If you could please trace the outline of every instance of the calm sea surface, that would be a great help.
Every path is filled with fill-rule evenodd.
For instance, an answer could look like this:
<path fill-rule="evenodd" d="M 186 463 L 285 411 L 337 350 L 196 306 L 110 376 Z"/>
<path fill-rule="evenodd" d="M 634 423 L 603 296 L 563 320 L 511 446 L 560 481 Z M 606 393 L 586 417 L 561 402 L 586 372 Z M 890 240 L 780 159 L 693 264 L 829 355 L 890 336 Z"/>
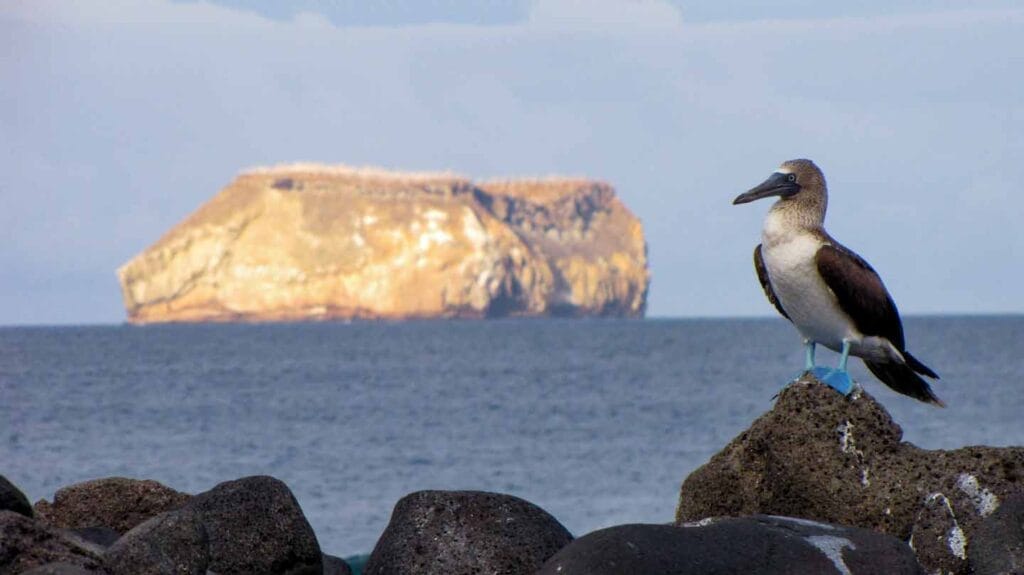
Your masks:
<path fill-rule="evenodd" d="M 155 479 L 179 490 L 198 493 L 222 481 L 266 473 L 284 480 L 295 493 L 326 552 L 343 556 L 370 551 L 399 497 L 420 489 L 478 489 L 515 494 L 546 508 L 576 535 L 621 522 L 671 522 L 681 480 L 772 406 L 772 397 L 803 365 L 802 349 L 795 331 L 782 320 L 521 321 L 115 327 L 0 328 L 0 470 L 32 499 L 51 498 L 58 487 L 110 475 Z M 887 406 L 911 442 L 926 448 L 1024 445 L 1024 317 L 910 318 L 906 323 L 911 352 L 943 376 L 934 389 L 950 406 L 940 410 L 892 393 L 855 362 L 854 377 Z M 822 350 L 818 362 L 833 364 L 837 356 Z"/>

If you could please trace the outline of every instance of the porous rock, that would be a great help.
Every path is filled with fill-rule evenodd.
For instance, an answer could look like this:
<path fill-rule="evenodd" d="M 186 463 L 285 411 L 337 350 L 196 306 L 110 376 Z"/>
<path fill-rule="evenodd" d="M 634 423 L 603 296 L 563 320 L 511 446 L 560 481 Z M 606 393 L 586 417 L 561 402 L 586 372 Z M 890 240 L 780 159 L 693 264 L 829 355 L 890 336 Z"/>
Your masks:
<path fill-rule="evenodd" d="M 283 482 L 268 476 L 253 476 L 223 483 L 194 497 L 180 509 L 161 514 L 125 534 L 105 553 L 108 567 L 114 575 L 181 573 L 203 574 L 208 571 L 223 575 L 262 574 L 287 575 L 321 575 L 321 552 L 314 533 L 292 493 Z"/>
<path fill-rule="evenodd" d="M 33 517 L 33 509 L 25 495 L 12 483 L 4 476 L 0 474 L 0 510 L 6 510 L 15 512 L 29 517 Z"/>
<path fill-rule="evenodd" d="M 35 510 L 41 521 L 54 527 L 71 529 L 103 526 L 122 534 L 155 515 L 178 508 L 186 502 L 190 496 L 165 486 L 156 481 L 113 477 L 83 482 L 62 488 L 55 493 L 53 503 L 43 500 L 36 503 Z"/>
<path fill-rule="evenodd" d="M 542 566 L 537 575 L 630 575 L 639 574 L 678 575 L 731 575 L 736 573 L 770 575 L 798 573 L 808 575 L 923 575 L 909 546 L 895 538 L 865 529 L 838 526 L 784 517 L 756 516 L 743 518 L 720 518 L 682 526 L 641 524 L 625 525 L 604 529 L 582 536 L 559 551 Z"/>
<path fill-rule="evenodd" d="M 1024 574 L 1024 491 L 1015 494 L 1005 500 L 996 511 L 980 522 L 970 546 L 968 556 L 974 575 Z"/>
<path fill-rule="evenodd" d="M 281 321 L 366 318 L 382 319 L 564 315 L 638 317 L 644 314 L 649 277 L 641 222 L 619 201 L 610 185 L 576 178 L 477 183 L 449 174 L 409 174 L 335 166 L 295 165 L 248 171 L 117 271 L 130 323 L 209 321 Z"/>
<path fill-rule="evenodd" d="M 20 573 L 44 565 L 59 562 L 78 567 L 90 572 L 100 572 L 101 562 L 99 557 L 62 536 L 55 530 L 35 520 L 11 511 L 0 510 L 0 573 Z"/>
<path fill-rule="evenodd" d="M 677 514 L 677 523 L 693 522 L 707 517 L 767 514 L 791 516 L 873 529 L 907 541 L 917 530 L 912 542 L 921 564 L 929 573 L 945 568 L 956 574 L 969 572 L 962 550 L 970 547 L 979 522 L 996 510 L 1007 495 L 1021 489 L 1024 478 L 1024 448 L 967 447 L 954 450 L 924 450 L 902 440 L 902 430 L 876 400 L 860 389 L 847 398 L 807 376 L 781 392 L 775 406 L 683 482 Z"/>
<path fill-rule="evenodd" d="M 540 508 L 520 498 L 502 494 L 472 491 L 419 491 L 406 496 L 397 503 L 388 526 L 373 550 L 363 572 L 367 575 L 473 575 L 484 573 L 495 575 L 533 574 L 550 556 L 572 540 L 571 534 L 552 516 Z"/>
<path fill-rule="evenodd" d="M 107 570 L 113 575 L 205 575 L 210 562 L 209 538 L 206 530 L 193 509 L 182 509 L 157 515 L 137 526 L 123 536 L 106 551 L 104 559 Z"/>

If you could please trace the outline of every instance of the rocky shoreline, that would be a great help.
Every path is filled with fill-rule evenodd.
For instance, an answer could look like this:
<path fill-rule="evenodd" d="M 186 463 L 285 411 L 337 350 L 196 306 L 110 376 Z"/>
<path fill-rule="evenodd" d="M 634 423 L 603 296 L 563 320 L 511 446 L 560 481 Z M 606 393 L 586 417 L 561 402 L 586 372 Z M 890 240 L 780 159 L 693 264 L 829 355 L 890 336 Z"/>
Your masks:
<path fill-rule="evenodd" d="M 847 399 L 808 378 L 783 390 L 775 406 L 683 482 L 674 524 L 632 524 L 605 528 L 576 538 L 548 512 L 512 495 L 470 491 L 421 491 L 402 497 L 362 571 L 368 574 L 509 574 L 570 575 L 762 573 L 895 574 L 967 574 L 1024 573 L 1024 448 L 969 447 L 947 451 L 925 451 L 902 441 L 900 428 L 878 402 L 860 390 Z M 198 495 L 183 494 L 153 481 L 119 478 L 100 479 L 70 486 L 32 506 L 16 486 L 0 475 L 0 574 L 120 575 L 177 574 L 341 574 L 354 572 L 342 559 L 325 554 L 289 487 L 271 476 L 253 476 L 226 482 Z"/>

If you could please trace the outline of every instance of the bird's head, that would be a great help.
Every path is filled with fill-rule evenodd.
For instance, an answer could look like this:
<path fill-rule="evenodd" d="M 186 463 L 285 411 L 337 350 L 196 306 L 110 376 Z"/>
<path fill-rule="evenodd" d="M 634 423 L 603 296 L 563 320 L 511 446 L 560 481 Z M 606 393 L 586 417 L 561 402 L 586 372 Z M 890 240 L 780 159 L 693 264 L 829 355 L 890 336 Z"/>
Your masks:
<path fill-rule="evenodd" d="M 775 172 L 766 180 L 757 186 L 735 198 L 733 204 L 743 204 L 767 197 L 778 196 L 782 201 L 803 198 L 818 200 L 823 200 L 826 189 L 825 181 L 822 171 L 809 159 L 796 159 L 783 162 Z"/>

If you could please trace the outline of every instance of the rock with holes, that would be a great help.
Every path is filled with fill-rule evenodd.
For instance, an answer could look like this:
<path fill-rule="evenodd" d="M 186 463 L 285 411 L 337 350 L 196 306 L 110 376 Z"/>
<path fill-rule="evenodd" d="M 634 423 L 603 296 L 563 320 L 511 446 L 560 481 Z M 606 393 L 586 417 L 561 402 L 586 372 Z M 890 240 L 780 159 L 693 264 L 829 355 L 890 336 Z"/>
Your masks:
<path fill-rule="evenodd" d="M 55 494 L 53 503 L 43 500 L 36 503 L 35 510 L 41 521 L 54 527 L 72 529 L 98 527 L 105 527 L 122 534 L 153 516 L 182 506 L 191 497 L 152 480 L 142 480 L 119 477 L 111 477 L 83 482 L 59 489 Z"/>
<path fill-rule="evenodd" d="M 924 575 L 908 545 L 895 538 L 865 529 L 838 526 L 797 519 L 769 516 L 756 516 L 743 518 L 718 518 L 681 526 L 640 524 L 612 527 L 583 536 L 561 550 L 545 563 L 537 575 L 631 575 L 639 573 L 666 575 L 724 575 L 737 573 L 831 575 Z"/>
<path fill-rule="evenodd" d="M 847 398 L 807 376 L 781 392 L 775 406 L 683 482 L 677 514 L 677 524 L 709 517 L 769 514 L 808 518 L 824 522 L 870 528 L 909 541 L 912 534 L 919 561 L 927 571 L 934 572 L 950 564 L 949 556 L 961 554 L 956 533 L 963 533 L 964 548 L 968 550 L 979 523 L 994 512 L 1007 495 L 1024 488 L 1024 448 L 967 447 L 954 450 L 925 450 L 902 441 L 902 430 L 876 400 L 860 389 Z M 968 573 L 968 562 L 960 559 L 952 573 Z M 939 521 L 948 504 L 948 520 Z M 926 545 L 922 538 L 927 530 L 931 538 Z"/>
<path fill-rule="evenodd" d="M 509 495 L 469 491 L 421 491 L 406 496 L 397 503 L 388 526 L 372 552 L 363 572 L 367 575 L 473 575 L 483 573 L 494 575 L 531 575 L 553 554 L 572 540 L 571 534 L 547 512 L 524 500 Z"/>
<path fill-rule="evenodd" d="M 974 575 L 992 575 L 1010 573 L 1024 573 L 1024 490 L 1006 499 L 999 508 L 979 524 L 968 551 L 968 556 Z"/>

